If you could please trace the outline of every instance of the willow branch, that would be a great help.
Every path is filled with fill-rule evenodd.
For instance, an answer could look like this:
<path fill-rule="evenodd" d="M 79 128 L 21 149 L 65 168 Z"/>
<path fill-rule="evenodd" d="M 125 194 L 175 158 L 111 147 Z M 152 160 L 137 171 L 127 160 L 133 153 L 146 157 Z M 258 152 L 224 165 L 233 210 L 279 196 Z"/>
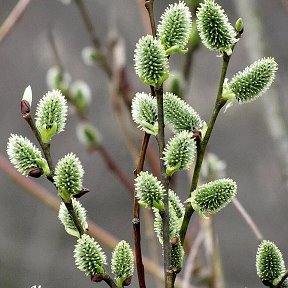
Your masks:
<path fill-rule="evenodd" d="M 106 284 L 112 288 L 118 288 L 118 287 L 114 281 L 109 275 L 110 274 L 106 273 L 103 275 L 103 280 Z"/>
<path fill-rule="evenodd" d="M 146 287 L 144 266 L 142 260 L 141 241 L 140 218 L 140 209 L 136 194 L 136 189 L 134 192 L 133 215 L 133 222 L 134 242 L 135 252 L 136 264 L 138 276 L 139 287 L 141 288 L 145 288 Z M 138 175 L 143 169 L 145 158 L 146 153 L 150 137 L 150 134 L 145 133 L 144 136 L 142 143 L 139 157 L 137 165 L 135 170 L 134 173 L 135 179 Z"/>
<path fill-rule="evenodd" d="M 200 172 L 204 157 L 205 151 L 211 135 L 218 115 L 222 107 L 225 105 L 226 101 L 222 97 L 223 86 L 230 58 L 225 52 L 223 56 L 222 68 L 219 83 L 217 95 L 214 108 L 208 124 L 207 130 L 203 139 L 200 144 L 200 146 L 197 152 L 197 157 L 193 176 L 189 194 L 188 197 L 190 197 L 192 192 L 197 188 Z M 185 212 L 180 231 L 180 238 L 182 244 L 184 241 L 190 219 L 194 211 L 191 204 L 187 203 L 185 210 Z"/>
<path fill-rule="evenodd" d="M 158 133 L 157 138 L 159 150 L 160 163 L 161 177 L 161 181 L 164 187 L 165 193 L 163 201 L 164 203 L 165 210 L 160 213 L 162 219 L 163 225 L 163 243 L 164 265 L 164 272 L 166 276 L 165 279 L 165 287 L 174 287 L 173 277 L 174 273 L 169 271 L 170 261 L 170 255 L 171 247 L 169 237 L 169 202 L 168 197 L 169 181 L 169 177 L 167 176 L 165 167 L 163 159 L 163 153 L 165 146 L 164 120 L 163 97 L 163 84 L 159 87 L 155 87 L 155 91 L 157 102 L 158 126 Z"/>
<path fill-rule="evenodd" d="M 51 156 L 50 149 L 50 143 L 43 143 L 41 136 L 30 113 L 27 113 L 23 115 L 23 119 L 27 122 L 31 129 L 38 142 L 39 143 L 49 167 L 51 175 L 46 178 L 50 181 L 53 182 L 54 167 Z"/>
<path fill-rule="evenodd" d="M 149 17 L 150 21 L 151 28 L 153 37 L 156 37 L 156 25 L 154 15 L 154 0 L 145 0 L 145 6 L 148 12 Z"/>
<path fill-rule="evenodd" d="M 19 0 L 9 15 L 0 27 L 0 44 L 4 39 L 7 36 L 11 30 L 19 20 L 22 16 L 29 4 L 30 4 L 31 0 Z"/>
<path fill-rule="evenodd" d="M 58 213 L 59 209 L 60 203 L 59 199 L 42 186 L 33 181 L 29 177 L 24 177 L 15 170 L 15 169 L 4 156 L 0 152 L 0 170 L 4 172 L 12 181 L 24 189 L 28 193 L 30 194 L 52 210 Z M 114 249 L 116 245 L 121 241 L 108 232 L 93 222 L 88 220 L 88 228 L 89 226 L 88 234 L 95 238 L 99 243 L 105 246 L 110 249 Z M 145 257 L 143 257 L 143 262 L 145 266 L 147 271 L 151 274 L 155 276 L 160 280 L 164 281 L 162 270 L 159 266 Z M 182 287 L 182 283 L 180 279 L 178 282 L 176 282 L 178 288 Z"/>
<path fill-rule="evenodd" d="M 48 164 L 50 171 L 50 175 L 46 178 L 56 187 L 53 179 L 54 171 L 54 167 L 51 156 L 50 151 L 50 143 L 44 143 L 32 117 L 31 116 L 30 112 L 23 114 L 23 119 L 27 122 L 36 138 L 39 143 L 44 154 L 44 156 Z M 80 234 L 81 235 L 85 234 L 85 231 L 82 226 L 77 216 L 71 200 L 69 201 L 63 201 L 66 207 L 68 212 L 72 219 L 75 225 L 75 226 Z"/>

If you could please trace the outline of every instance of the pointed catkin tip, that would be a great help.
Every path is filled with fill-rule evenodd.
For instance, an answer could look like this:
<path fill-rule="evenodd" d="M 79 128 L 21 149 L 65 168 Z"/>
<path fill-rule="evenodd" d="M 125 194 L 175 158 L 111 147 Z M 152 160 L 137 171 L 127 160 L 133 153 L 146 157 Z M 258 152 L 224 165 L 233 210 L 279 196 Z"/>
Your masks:
<path fill-rule="evenodd" d="M 30 85 L 28 86 L 27 86 L 23 94 L 22 100 L 24 100 L 28 102 L 31 108 L 32 102 L 32 89 Z"/>

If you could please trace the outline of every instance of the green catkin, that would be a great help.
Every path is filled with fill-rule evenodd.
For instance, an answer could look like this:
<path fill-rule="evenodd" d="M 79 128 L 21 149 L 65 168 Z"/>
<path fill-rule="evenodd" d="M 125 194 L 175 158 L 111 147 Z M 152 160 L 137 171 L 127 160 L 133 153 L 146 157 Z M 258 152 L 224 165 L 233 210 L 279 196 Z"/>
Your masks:
<path fill-rule="evenodd" d="M 136 45 L 135 53 L 134 57 L 135 65 L 135 72 L 143 82 L 147 85 L 160 86 L 169 76 L 168 65 L 168 61 L 165 52 L 164 48 L 159 40 L 154 38 L 150 35 L 142 37 Z"/>
<path fill-rule="evenodd" d="M 225 52 L 228 54 L 232 54 L 232 46 L 236 41 L 236 33 L 233 27 L 230 23 L 228 18 L 221 6 L 217 4 L 214 0 L 205 0 L 198 9 L 196 14 L 197 18 L 196 22 L 199 35 L 203 43 L 208 49 L 212 50 L 216 50 L 221 52 Z"/>

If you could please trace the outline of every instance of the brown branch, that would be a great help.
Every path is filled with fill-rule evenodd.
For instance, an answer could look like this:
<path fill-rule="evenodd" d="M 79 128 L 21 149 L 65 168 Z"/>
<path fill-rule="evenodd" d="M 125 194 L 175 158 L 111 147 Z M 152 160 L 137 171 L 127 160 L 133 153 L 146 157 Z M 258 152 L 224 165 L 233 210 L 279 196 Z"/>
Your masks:
<path fill-rule="evenodd" d="M 15 6 L 9 15 L 3 23 L 0 28 L 0 44 L 15 25 L 23 15 L 23 14 L 28 6 L 30 4 L 31 0 L 19 0 L 19 1 Z"/>
<path fill-rule="evenodd" d="M 156 33 L 157 35 L 156 29 L 156 25 L 154 15 L 154 0 L 145 0 L 145 6 L 148 12 L 149 17 L 150 21 L 151 28 L 153 37 L 157 38 L 156 37 Z"/>
<path fill-rule="evenodd" d="M 133 214 L 133 219 L 132 224 L 133 222 L 134 242 L 135 252 L 136 264 L 138 276 L 139 287 L 141 288 L 145 288 L 146 287 L 144 266 L 142 260 L 141 242 L 140 219 L 140 209 L 136 194 L 136 189 L 134 193 Z M 146 153 L 149 142 L 150 136 L 150 134 L 145 133 L 144 136 L 142 143 L 137 165 L 135 170 L 134 173 L 135 179 L 138 175 L 143 169 L 145 158 Z"/>

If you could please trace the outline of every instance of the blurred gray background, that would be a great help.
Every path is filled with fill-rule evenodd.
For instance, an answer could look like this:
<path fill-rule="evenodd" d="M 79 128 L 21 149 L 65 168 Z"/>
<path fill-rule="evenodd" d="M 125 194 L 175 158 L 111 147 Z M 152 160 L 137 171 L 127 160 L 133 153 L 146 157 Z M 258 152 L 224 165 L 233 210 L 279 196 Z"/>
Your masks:
<path fill-rule="evenodd" d="M 26 86 L 32 85 L 34 106 L 47 90 L 46 81 L 46 72 L 56 62 L 47 39 L 48 30 L 53 29 L 61 59 L 72 78 L 85 80 L 92 88 L 93 100 L 89 112 L 89 117 L 102 133 L 105 147 L 133 180 L 134 164 L 113 113 L 107 79 L 99 67 L 86 67 L 81 58 L 81 49 L 91 43 L 75 4 L 66 6 L 56 0 L 33 0 L 23 16 L 0 46 L 0 152 L 7 157 L 6 146 L 10 133 L 22 134 L 33 140 L 33 135 L 19 114 L 19 102 Z M 106 285 L 93 283 L 75 267 L 73 258 L 74 238 L 66 234 L 58 220 L 56 214 L 10 180 L 8 176 L 0 170 L 0 287 L 15 287 L 29 288 L 34 285 L 40 285 L 44 288 L 69 287 L 106 287 Z M 209 146 L 209 151 L 214 152 L 227 163 L 227 175 L 238 183 L 238 198 L 249 212 L 267 239 L 274 241 L 283 252 L 288 262 L 287 192 L 282 180 L 280 167 L 266 122 L 262 99 L 248 105 L 235 105 L 225 113 L 221 113 Z M 85 169 L 84 185 L 92 191 L 81 199 L 88 212 L 89 218 L 115 235 L 132 243 L 131 236 L 132 230 L 131 221 L 132 199 L 125 189 L 107 169 L 98 154 L 88 154 L 76 138 L 75 131 L 77 117 L 70 114 L 65 132 L 53 139 L 52 152 L 54 162 L 65 154 L 72 151 L 78 155 Z M 258 242 L 233 205 L 229 205 L 215 219 L 223 259 L 226 287 L 262 287 L 255 270 L 255 258 Z M 135 91 L 148 91 L 135 76 L 133 66 L 133 52 L 135 44 L 144 32 L 136 0 L 86 0 L 99 38 L 105 43 L 112 19 L 126 42 L 128 74 Z M 277 81 L 284 109 L 287 108 L 287 92 L 288 39 L 287 35 L 288 13 L 280 0 L 258 0 L 260 18 L 265 30 L 268 52 L 267 56 L 274 56 L 279 64 L 279 71 Z M 207 122 L 214 101 L 221 62 L 215 54 L 202 46 L 195 54 L 193 74 L 187 99 Z M 228 73 L 228 78 L 249 64 L 244 33 L 243 38 L 236 47 Z M 245 19 L 245 15 L 239 15 L 231 0 L 219 0 L 233 24 L 241 16 Z M 17 2 L 12 0 L 0 0 L 0 24 L 4 21 Z M 189 185 L 187 176 L 181 173 L 178 189 L 182 199 L 186 197 Z M 155 12 L 158 17 L 167 5 L 176 1 L 155 1 Z M 55 189 L 44 178 L 38 181 L 56 195 Z M 184 58 L 176 56 L 171 66 L 176 69 Z M 111 250 L 105 250 L 110 261 Z M 137 287 L 136 276 L 131 287 Z"/>

